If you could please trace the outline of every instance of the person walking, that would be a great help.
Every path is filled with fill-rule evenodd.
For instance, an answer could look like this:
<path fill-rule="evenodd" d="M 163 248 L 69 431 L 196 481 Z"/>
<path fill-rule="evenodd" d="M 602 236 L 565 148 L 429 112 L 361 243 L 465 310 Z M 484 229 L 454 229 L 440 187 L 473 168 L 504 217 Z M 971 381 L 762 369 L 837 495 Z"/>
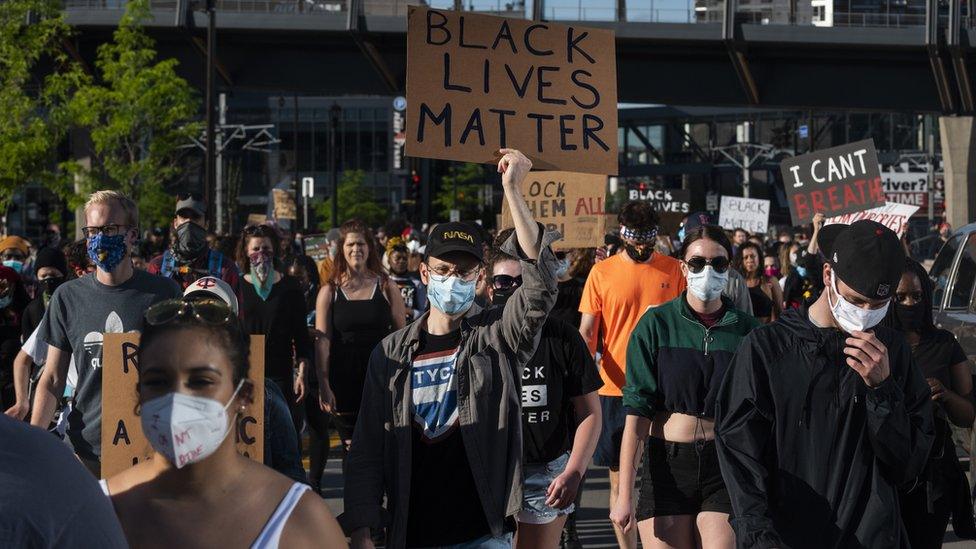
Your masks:
<path fill-rule="evenodd" d="M 238 255 L 238 260 L 244 273 L 244 282 L 241 286 L 241 317 L 248 335 L 265 335 L 265 377 L 276 384 L 287 401 L 296 433 L 302 433 L 302 414 L 300 405 L 307 393 L 305 379 L 307 367 L 312 358 L 312 343 L 305 321 L 305 297 L 296 279 L 278 270 L 277 253 L 280 243 L 277 231 L 272 226 L 248 226 L 243 230 Z"/>
<path fill-rule="evenodd" d="M 446 546 L 497 548 L 511 547 L 515 516 L 522 507 L 522 470 L 521 387 L 517 381 L 536 346 L 537 339 L 556 297 L 555 260 L 549 245 L 558 235 L 547 233 L 533 219 L 520 190 L 532 163 L 518 151 L 503 148 L 498 166 L 505 196 L 512 212 L 515 234 L 501 249 L 521 261 L 523 282 L 502 308 L 481 309 L 473 302 L 477 280 L 482 276 L 483 244 L 477 225 L 463 222 L 442 223 L 431 230 L 420 270 L 432 308 L 418 320 L 385 338 L 371 355 L 361 408 L 346 466 L 343 514 L 338 518 L 356 548 L 372 548 L 371 531 L 386 528 L 386 548 Z"/>
<path fill-rule="evenodd" d="M 739 247 L 738 253 L 735 257 L 735 268 L 744 278 L 747 285 L 752 306 L 752 313 L 760 322 L 765 324 L 776 320 L 781 315 L 784 301 L 782 288 L 777 277 L 768 275 L 764 271 L 765 267 L 762 249 L 752 242 L 747 242 Z"/>
<path fill-rule="evenodd" d="M 102 386 L 101 369 L 103 334 L 137 331 L 142 328 L 143 313 L 150 305 L 181 295 L 180 287 L 171 280 L 133 269 L 129 256 L 138 236 L 138 212 L 136 204 L 126 196 L 115 191 L 97 191 L 90 196 L 84 208 L 85 222 L 82 232 L 86 236 L 89 259 L 97 266 L 94 272 L 63 284 L 54 291 L 37 337 L 48 345 L 45 367 L 39 380 L 31 415 L 31 425 L 47 429 L 51 423 L 56 407 L 63 395 L 71 355 L 77 368 L 78 382 L 74 392 L 72 408 L 67 420 L 66 438 L 78 456 L 94 475 L 100 475 Z"/>
<path fill-rule="evenodd" d="M 935 327 L 932 314 L 932 282 L 923 266 L 913 260 L 907 259 L 896 290 L 891 326 L 902 332 L 909 343 L 915 364 L 922 373 L 930 387 L 934 414 L 935 438 L 924 471 L 918 481 L 903 490 L 900 496 L 900 511 L 912 549 L 940 548 L 951 516 L 955 535 L 963 539 L 973 539 L 976 535 L 968 481 L 957 457 L 951 425 L 964 429 L 972 428 L 976 416 L 972 399 L 971 363 L 952 332 Z"/>
<path fill-rule="evenodd" d="M 637 527 L 644 548 L 732 548 L 734 535 L 727 521 L 732 510 L 728 493 L 719 468 L 714 439 L 715 396 L 742 337 L 759 325 L 752 316 L 740 310 L 722 293 L 727 284 L 732 246 L 725 232 L 717 226 L 703 225 L 686 233 L 680 253 L 688 290 L 681 296 L 646 313 L 635 328 L 628 347 L 627 381 L 622 402 L 628 414 L 622 442 L 619 493 L 610 517 L 626 533 Z M 631 492 L 643 457 L 639 499 L 635 509 Z"/>
<path fill-rule="evenodd" d="M 308 485 L 288 478 L 238 452 L 233 432 L 238 415 L 246 414 L 257 389 L 249 377 L 249 339 L 237 316 L 222 300 L 192 301 L 174 298 L 147 309 L 138 354 L 138 404 L 142 429 L 156 453 L 153 457 L 101 482 L 105 496 L 109 496 L 130 546 L 136 547 L 247 547 L 267 549 L 282 547 L 346 547 L 345 539 L 322 498 L 308 494 Z"/>
<path fill-rule="evenodd" d="M 933 438 L 931 391 L 920 370 L 913 366 L 910 347 L 901 333 L 881 325 L 901 277 L 905 254 L 896 234 L 876 221 L 862 220 L 850 225 L 829 225 L 820 230 L 817 243 L 827 259 L 820 276 L 827 288 L 811 306 L 787 311 L 778 321 L 753 331 L 741 342 L 717 396 L 715 433 L 720 465 L 732 502 L 732 524 L 738 548 L 909 548 L 899 510 L 897 487 L 912 483 L 925 467 Z"/>
<path fill-rule="evenodd" d="M 599 343 L 602 353 L 600 363 L 604 385 L 599 391 L 603 423 L 593 463 L 610 469 L 610 507 L 617 498 L 619 483 L 620 445 L 626 416 L 622 401 L 622 389 L 625 383 L 627 347 L 632 331 L 647 308 L 661 305 L 679 296 L 686 288 L 679 260 L 655 253 L 658 216 L 649 202 L 634 201 L 626 204 L 618 215 L 619 231 L 624 251 L 597 263 L 592 269 L 585 285 L 580 308 L 582 315 L 580 331 L 591 352 L 595 354 Z M 613 525 L 620 548 L 636 548 L 636 536 L 632 530 L 627 533 Z"/>
<path fill-rule="evenodd" d="M 522 510 L 517 514 L 518 529 L 514 546 L 520 549 L 550 549 L 559 545 L 564 523 L 575 508 L 576 497 L 596 445 L 601 425 L 600 408 L 597 392 L 603 382 L 587 347 L 574 326 L 558 318 L 549 317 L 543 326 L 537 350 L 524 367 L 522 373 L 523 491 Z M 493 307 L 503 307 L 522 283 L 522 267 L 517 258 L 495 248 L 491 255 L 487 269 L 488 291 Z M 496 246 L 510 239 L 513 229 L 507 229 L 496 237 Z M 556 275 L 566 267 L 558 264 Z"/>

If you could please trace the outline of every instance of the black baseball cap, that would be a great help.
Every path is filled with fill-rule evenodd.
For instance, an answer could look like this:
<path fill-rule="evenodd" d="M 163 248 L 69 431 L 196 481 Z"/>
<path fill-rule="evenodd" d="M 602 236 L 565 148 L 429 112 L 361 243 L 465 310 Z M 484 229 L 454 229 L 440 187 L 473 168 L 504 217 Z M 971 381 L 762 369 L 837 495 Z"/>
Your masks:
<path fill-rule="evenodd" d="M 432 229 L 427 241 L 426 250 L 427 257 L 435 257 L 440 258 L 451 252 L 462 252 L 467 253 L 482 261 L 484 249 L 481 227 L 465 222 L 449 222 L 438 224 Z"/>
<path fill-rule="evenodd" d="M 905 251 L 896 234 L 890 229 L 875 221 L 869 220 L 860 220 L 850 225 L 836 224 L 823 227 L 818 236 L 818 246 L 828 262 L 835 271 L 838 278 L 860 294 L 870 299 L 885 299 L 893 295 L 900 279 L 905 261 Z"/>
<path fill-rule="evenodd" d="M 714 223 L 711 217 L 707 212 L 701 211 L 697 211 L 691 213 L 686 217 L 682 226 L 687 233 L 704 225 L 713 225 Z"/>

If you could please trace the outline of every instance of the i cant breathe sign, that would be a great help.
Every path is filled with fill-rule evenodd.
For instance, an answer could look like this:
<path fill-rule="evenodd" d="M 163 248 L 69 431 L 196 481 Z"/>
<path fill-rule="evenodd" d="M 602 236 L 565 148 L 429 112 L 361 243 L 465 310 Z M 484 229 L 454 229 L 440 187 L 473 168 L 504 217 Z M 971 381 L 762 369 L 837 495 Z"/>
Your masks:
<path fill-rule="evenodd" d="M 529 157 L 537 169 L 603 174 L 617 174 L 617 106 L 615 48 L 613 31 L 412 7 L 408 12 L 407 63 L 407 125 L 406 154 L 412 156 L 476 162 L 497 161 L 496 151 L 501 148 L 517 148 Z"/>
<path fill-rule="evenodd" d="M 799 225 L 811 222 L 815 213 L 823 213 L 828 217 L 858 212 L 884 205 L 885 201 L 877 155 L 873 140 L 865 140 L 796 157 L 782 161 L 781 170 L 793 224 Z"/>

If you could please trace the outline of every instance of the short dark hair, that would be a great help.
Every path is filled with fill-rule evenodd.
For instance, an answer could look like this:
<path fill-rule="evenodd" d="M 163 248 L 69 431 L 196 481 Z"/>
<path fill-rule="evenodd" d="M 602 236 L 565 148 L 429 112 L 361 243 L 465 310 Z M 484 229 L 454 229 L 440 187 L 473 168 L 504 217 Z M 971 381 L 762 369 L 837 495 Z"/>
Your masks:
<path fill-rule="evenodd" d="M 508 254 L 501 250 L 501 246 L 509 239 L 514 232 L 514 228 L 508 228 L 499 232 L 494 239 L 492 248 L 490 249 L 486 266 L 486 276 L 490 277 L 494 275 L 493 270 L 496 264 L 505 261 L 518 261 L 518 258 Z"/>
<path fill-rule="evenodd" d="M 688 250 L 691 244 L 699 240 L 705 239 L 714 241 L 724 248 L 729 258 L 732 258 L 732 245 L 727 235 L 723 229 L 714 225 L 701 225 L 686 234 L 681 246 L 680 253 L 680 259 L 685 259 Z"/>
<path fill-rule="evenodd" d="M 235 385 L 249 375 L 250 339 L 237 316 L 233 316 L 227 323 L 216 325 L 206 323 L 191 314 L 183 314 L 167 324 L 153 325 L 147 322 L 143 324 L 143 329 L 140 337 L 139 356 L 141 362 L 143 351 L 148 348 L 156 340 L 170 333 L 180 330 L 205 331 L 209 336 L 208 341 L 215 343 L 225 352 L 233 368 L 234 374 L 233 378 Z M 185 301 L 194 301 L 193 298 Z"/>
<path fill-rule="evenodd" d="M 618 222 L 623 226 L 640 231 L 652 230 L 657 228 L 659 224 L 659 217 L 657 213 L 649 202 L 641 201 L 631 201 L 625 204 L 618 215 Z"/>
<path fill-rule="evenodd" d="M 246 274 L 250 273 L 250 263 L 248 251 L 249 240 L 252 238 L 270 238 L 272 245 L 272 255 L 274 259 L 276 268 L 278 265 L 277 257 L 279 253 L 281 239 L 279 234 L 273 227 L 266 225 L 251 225 L 245 227 L 242 231 L 241 239 L 238 244 L 237 257 L 238 263 L 242 273 Z"/>

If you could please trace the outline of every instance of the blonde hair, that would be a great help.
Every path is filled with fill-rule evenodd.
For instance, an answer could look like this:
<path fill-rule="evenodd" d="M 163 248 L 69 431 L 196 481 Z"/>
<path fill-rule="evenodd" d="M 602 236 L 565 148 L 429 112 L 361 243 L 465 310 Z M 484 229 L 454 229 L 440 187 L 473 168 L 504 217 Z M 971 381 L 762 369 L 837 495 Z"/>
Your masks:
<path fill-rule="evenodd" d="M 121 206 L 125 214 L 127 224 L 132 228 L 138 228 L 138 209 L 136 205 L 132 200 L 122 193 L 112 190 L 101 190 L 92 193 L 84 207 L 86 215 L 91 206 L 99 204 L 110 204 L 114 202 Z"/>

